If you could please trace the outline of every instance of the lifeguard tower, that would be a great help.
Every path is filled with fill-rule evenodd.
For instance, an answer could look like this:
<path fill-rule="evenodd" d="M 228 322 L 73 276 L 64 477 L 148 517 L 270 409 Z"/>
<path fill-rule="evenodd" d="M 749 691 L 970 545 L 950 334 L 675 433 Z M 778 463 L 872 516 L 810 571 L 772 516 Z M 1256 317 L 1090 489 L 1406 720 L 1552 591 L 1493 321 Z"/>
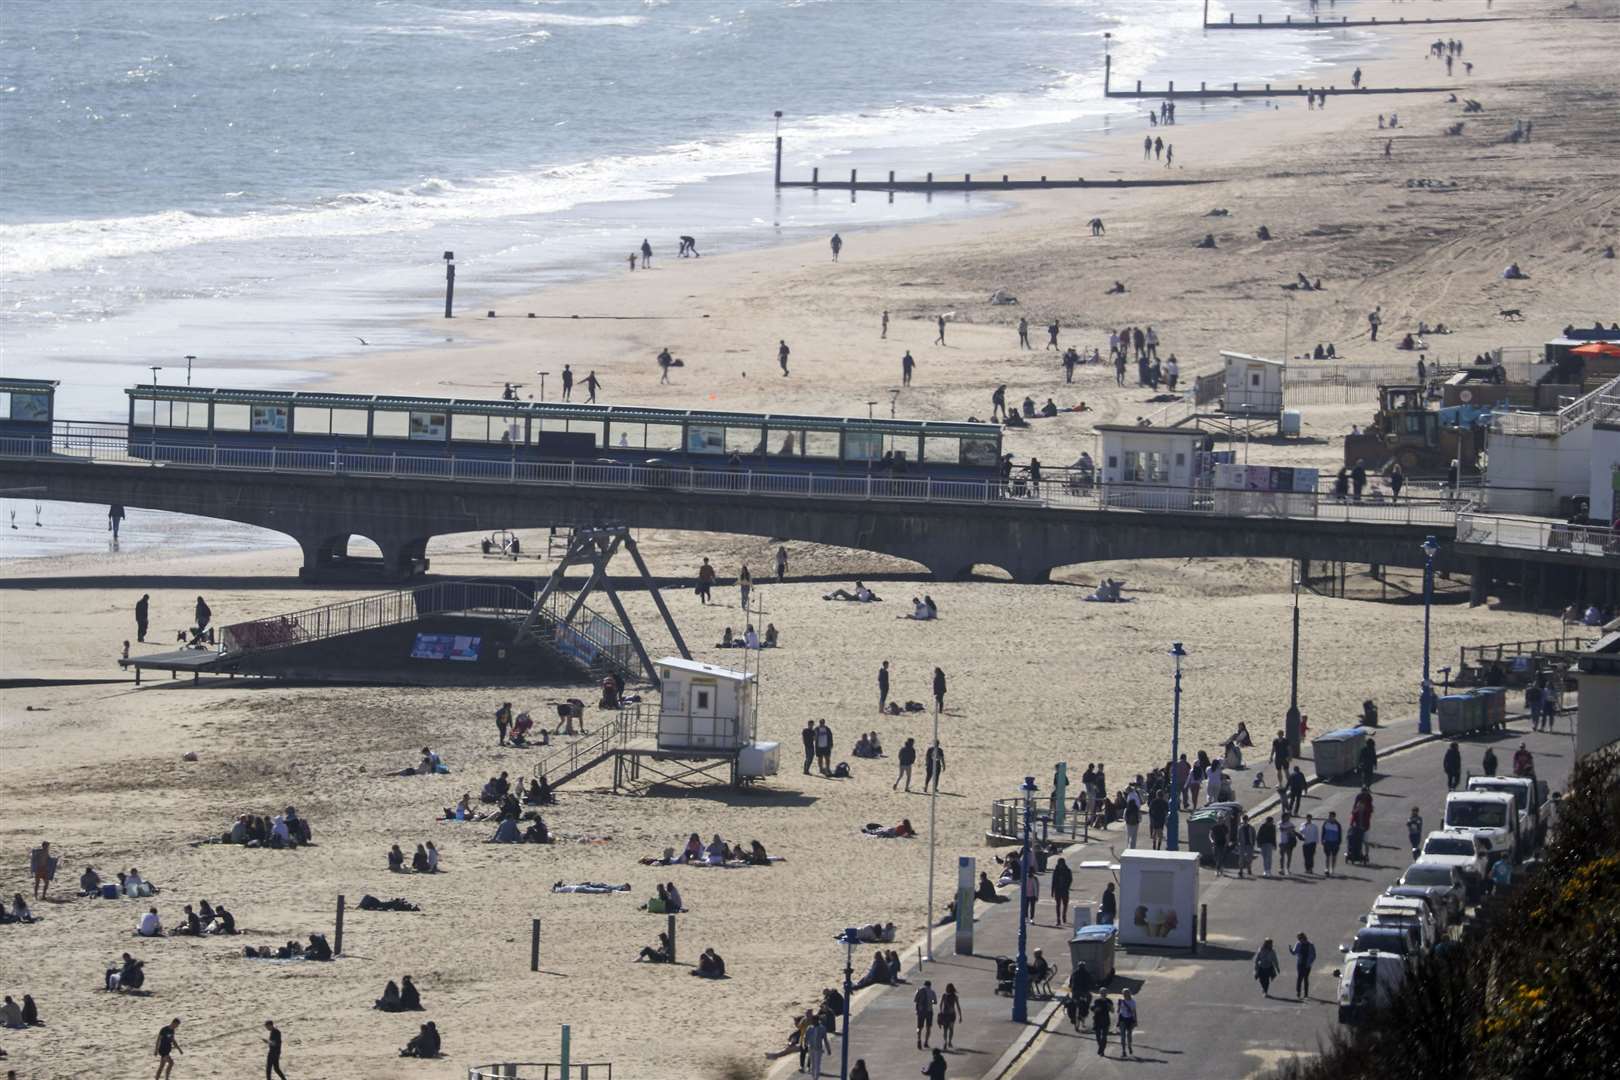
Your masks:
<path fill-rule="evenodd" d="M 545 775 L 554 788 L 612 758 L 614 765 L 614 791 L 667 783 L 694 787 L 717 778 L 723 768 L 731 785 L 742 786 L 779 772 L 779 743 L 757 741 L 758 699 L 757 671 L 738 671 L 680 657 L 665 657 L 655 662 L 660 701 L 629 704 L 588 738 L 559 749 L 536 766 L 535 776 Z"/>

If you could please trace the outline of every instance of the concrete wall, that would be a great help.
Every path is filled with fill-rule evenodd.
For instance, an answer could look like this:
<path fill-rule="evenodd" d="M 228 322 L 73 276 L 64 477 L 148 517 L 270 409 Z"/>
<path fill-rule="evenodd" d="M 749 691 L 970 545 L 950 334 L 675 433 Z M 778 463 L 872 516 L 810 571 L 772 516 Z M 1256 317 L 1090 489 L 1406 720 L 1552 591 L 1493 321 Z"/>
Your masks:
<path fill-rule="evenodd" d="M 1620 739 L 1620 676 L 1583 672 L 1579 675 L 1579 696 L 1577 718 L 1575 751 L 1577 759 Z"/>
<path fill-rule="evenodd" d="M 1589 514 L 1592 521 L 1614 523 L 1620 520 L 1620 505 L 1617 505 L 1615 490 L 1615 474 L 1620 468 L 1620 424 L 1598 425 L 1592 429 L 1589 463 L 1589 488 L 1591 503 Z"/>
<path fill-rule="evenodd" d="M 1560 498 L 1587 493 L 1590 481 L 1588 462 L 1592 452 L 1592 426 L 1586 425 L 1557 436 L 1492 435 L 1489 441 L 1486 484 L 1489 489 L 1489 507 L 1493 512 L 1556 515 Z"/>

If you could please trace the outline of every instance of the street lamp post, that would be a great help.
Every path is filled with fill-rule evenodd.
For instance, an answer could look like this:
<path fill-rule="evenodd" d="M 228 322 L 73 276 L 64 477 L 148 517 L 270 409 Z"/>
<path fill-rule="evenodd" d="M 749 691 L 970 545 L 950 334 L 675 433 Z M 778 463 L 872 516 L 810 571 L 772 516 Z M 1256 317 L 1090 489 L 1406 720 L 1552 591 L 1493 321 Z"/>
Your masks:
<path fill-rule="evenodd" d="M 1036 788 L 1034 776 L 1027 776 L 1022 788 L 1024 798 L 1023 811 L 1023 838 L 1020 859 L 1020 883 L 1018 939 L 1012 1015 L 1012 1020 L 1017 1023 L 1027 1023 L 1029 983 L 1027 946 L 1028 883 L 1034 867 L 1031 849 L 1031 833 L 1033 813 L 1033 799 Z"/>
<path fill-rule="evenodd" d="M 1174 658 L 1175 666 L 1173 703 L 1172 747 L 1170 777 L 1173 787 L 1176 774 L 1176 767 L 1179 760 L 1179 710 L 1181 695 L 1181 661 L 1187 654 L 1181 642 L 1174 642 L 1170 654 Z M 1172 790 L 1169 794 L 1169 810 L 1167 840 L 1167 851 L 1177 851 L 1179 843 L 1179 818 L 1178 811 L 1180 791 Z"/>
<path fill-rule="evenodd" d="M 1293 583 L 1292 644 L 1291 665 L 1290 704 L 1285 717 L 1285 736 L 1291 758 L 1298 758 L 1300 752 L 1301 730 L 1301 715 L 1298 705 L 1299 650 L 1300 634 L 1300 594 L 1301 576 L 1296 562 Z"/>
<path fill-rule="evenodd" d="M 840 1080 L 848 1080 L 849 1070 L 850 1022 L 850 1003 L 853 992 L 852 978 L 853 972 L 853 948 L 858 939 L 858 930 L 854 928 L 845 928 L 841 940 L 846 946 L 846 964 L 844 971 L 842 1034 Z"/>
<path fill-rule="evenodd" d="M 153 387 L 151 429 L 152 444 L 154 448 L 153 463 L 156 463 L 155 443 L 156 437 L 157 401 L 157 374 L 164 368 L 159 365 L 149 365 L 152 375 L 152 386 Z"/>
<path fill-rule="evenodd" d="M 1424 632 L 1422 681 L 1418 730 L 1420 734 L 1429 734 L 1432 729 L 1433 692 L 1430 671 L 1431 613 L 1434 572 L 1434 559 L 1439 547 L 1435 537 L 1431 535 L 1421 545 L 1425 556 L 1424 577 Z"/>
<path fill-rule="evenodd" d="M 932 951 L 937 821 L 937 800 L 939 785 L 938 761 L 936 757 L 933 775 L 933 788 L 930 797 L 927 908 L 927 931 L 925 939 L 925 954 L 927 961 L 932 962 L 934 958 Z M 936 755 L 939 745 L 940 707 L 937 698 L 933 719 L 933 739 L 927 753 Z M 925 766 L 925 778 L 929 771 Z"/>

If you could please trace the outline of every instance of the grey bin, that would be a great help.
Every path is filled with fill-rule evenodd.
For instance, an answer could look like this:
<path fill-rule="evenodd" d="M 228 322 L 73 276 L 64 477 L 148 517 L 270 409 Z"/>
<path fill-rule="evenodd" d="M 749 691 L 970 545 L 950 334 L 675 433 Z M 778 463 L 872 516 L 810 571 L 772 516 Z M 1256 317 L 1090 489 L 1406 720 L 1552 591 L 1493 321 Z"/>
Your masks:
<path fill-rule="evenodd" d="M 1095 986 L 1103 986 L 1115 975 L 1115 956 L 1117 941 L 1117 927 L 1107 924 L 1098 924 L 1077 929 L 1069 942 L 1071 968 L 1077 968 L 1080 963 L 1085 963 Z"/>
<path fill-rule="evenodd" d="M 1311 741 L 1316 775 L 1322 779 L 1333 779 L 1353 772 L 1358 768 L 1360 752 L 1365 743 L 1368 731 L 1361 727 L 1352 727 L 1324 733 Z"/>
<path fill-rule="evenodd" d="M 1241 819 L 1242 809 L 1241 804 L 1234 802 L 1217 802 L 1192 811 L 1187 817 L 1187 849 L 1198 852 L 1204 865 L 1213 865 L 1213 859 L 1210 832 L 1218 816 L 1224 813 L 1227 817 L 1229 854 L 1226 865 L 1234 866 L 1236 862 L 1236 826 Z"/>

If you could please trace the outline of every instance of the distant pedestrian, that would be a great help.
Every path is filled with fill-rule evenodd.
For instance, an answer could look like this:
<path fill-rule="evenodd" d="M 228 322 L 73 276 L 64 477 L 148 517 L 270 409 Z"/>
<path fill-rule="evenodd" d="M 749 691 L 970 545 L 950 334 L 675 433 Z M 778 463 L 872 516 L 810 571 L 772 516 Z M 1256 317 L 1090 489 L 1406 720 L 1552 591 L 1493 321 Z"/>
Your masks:
<path fill-rule="evenodd" d="M 1128 796 L 1123 815 L 1126 829 L 1126 848 L 1135 848 L 1139 846 L 1138 839 L 1140 823 L 1142 814 L 1139 800 Z M 1130 794 L 1134 795 L 1134 791 Z"/>
<path fill-rule="evenodd" d="M 1243 814 L 1237 832 L 1238 864 L 1238 877 L 1252 876 L 1252 866 L 1257 840 L 1255 828 L 1247 814 Z"/>
<path fill-rule="evenodd" d="M 890 664 L 889 660 L 883 660 L 877 674 L 877 681 L 879 696 L 879 710 L 882 714 L 885 710 L 890 689 Z"/>
<path fill-rule="evenodd" d="M 752 585 L 752 578 L 751 573 L 746 563 L 742 565 L 736 580 L 740 595 L 740 606 L 745 612 L 748 607 Z"/>
<path fill-rule="evenodd" d="M 1295 815 L 1299 814 L 1303 796 L 1306 786 L 1306 779 L 1300 767 L 1296 764 L 1292 768 L 1288 779 L 1285 803 L 1288 812 Z"/>
<path fill-rule="evenodd" d="M 1038 904 L 1040 897 L 1040 879 L 1035 873 L 1020 873 L 1026 879 L 1023 883 L 1023 898 L 1025 906 L 1025 918 L 1032 924 L 1036 921 Z"/>
<path fill-rule="evenodd" d="M 1371 341 L 1376 342 L 1380 325 L 1382 320 L 1381 313 L 1381 304 L 1371 312 L 1367 316 Z"/>
<path fill-rule="evenodd" d="M 1261 984 L 1263 996 L 1269 997 L 1269 985 L 1280 973 L 1280 963 L 1271 938 L 1266 938 L 1255 955 L 1253 961 L 1253 973 L 1255 980 Z"/>
<path fill-rule="evenodd" d="M 1487 747 L 1482 759 L 1482 766 L 1481 775 L 1488 777 L 1496 776 L 1498 773 L 1498 760 L 1492 748 Z"/>
<path fill-rule="evenodd" d="M 780 546 L 775 556 L 776 578 L 778 583 L 784 583 L 789 561 L 789 557 L 785 546 Z"/>
<path fill-rule="evenodd" d="M 1153 144 L 1153 137 L 1150 135 L 1145 136 L 1143 145 L 1144 149 L 1144 160 L 1152 158 Z"/>
<path fill-rule="evenodd" d="M 955 1025 L 962 1019 L 962 1009 L 958 993 L 953 983 L 947 983 L 945 991 L 940 1000 L 937 1019 L 942 1039 L 942 1049 L 952 1049 Z"/>
<path fill-rule="evenodd" d="M 1019 347 L 1026 349 L 1032 348 L 1029 341 L 1029 330 L 1027 317 L 1021 317 L 1018 324 Z"/>
<path fill-rule="evenodd" d="M 495 720 L 498 731 L 498 745 L 506 746 L 507 732 L 513 720 L 512 706 L 511 702 L 505 702 L 495 711 Z"/>
<path fill-rule="evenodd" d="M 633 250 L 628 256 L 629 268 L 633 273 L 637 268 L 638 254 Z"/>
<path fill-rule="evenodd" d="M 904 354 L 901 360 L 902 372 L 902 386 L 911 386 L 916 362 L 911 353 L 907 350 Z"/>
<path fill-rule="evenodd" d="M 266 1039 L 267 1051 L 265 1070 L 266 1080 L 270 1080 L 272 1072 L 282 1080 L 287 1079 L 280 1065 L 280 1059 L 282 1047 L 282 1033 L 275 1025 L 273 1020 L 266 1020 L 265 1025 L 268 1034 Z"/>
<path fill-rule="evenodd" d="M 945 337 L 946 321 L 945 316 L 942 314 L 937 317 L 937 325 L 938 333 L 934 344 L 943 346 L 945 343 Z"/>
<path fill-rule="evenodd" d="M 706 605 L 710 602 L 713 584 L 716 578 L 716 573 L 709 561 L 705 556 L 698 571 L 697 584 L 695 590 L 702 604 Z"/>
<path fill-rule="evenodd" d="M 1406 480 L 1404 472 L 1399 463 L 1395 462 L 1391 466 L 1388 479 L 1391 490 L 1391 501 L 1397 503 Z"/>
<path fill-rule="evenodd" d="M 1113 1015 L 1113 1004 L 1108 997 L 1106 990 L 1100 990 L 1091 1007 L 1091 1013 L 1093 1025 L 1093 1033 L 1096 1039 L 1098 1056 L 1105 1056 L 1106 1048 Z"/>
<path fill-rule="evenodd" d="M 1122 1057 L 1134 1057 L 1133 1036 L 1138 1020 L 1137 1003 L 1130 988 L 1122 990 L 1122 997 L 1118 1007 L 1117 1017 Z"/>
<path fill-rule="evenodd" d="M 1052 869 L 1050 886 L 1055 910 L 1055 924 L 1062 927 L 1067 923 L 1069 903 L 1073 877 L 1073 873 L 1063 857 L 1059 857 Z"/>
<path fill-rule="evenodd" d="M 1370 787 L 1376 774 L 1377 754 L 1375 739 L 1369 735 L 1360 749 L 1358 756 L 1358 765 L 1364 787 Z"/>
<path fill-rule="evenodd" d="M 1095 217 L 1089 221 L 1092 236 L 1105 235 L 1105 225 L 1103 220 L 1099 217 Z"/>
<path fill-rule="evenodd" d="M 939 785 L 945 765 L 945 756 L 940 745 L 937 741 L 932 743 L 925 753 L 925 773 L 924 792 L 927 793 L 931 783 L 935 794 L 939 793 Z"/>
<path fill-rule="evenodd" d="M 1296 957 L 1296 997 L 1303 1000 L 1309 997 L 1309 981 L 1311 970 L 1316 959 L 1316 948 L 1304 932 L 1299 932 L 1295 943 L 1289 946 L 1290 953 Z"/>
<path fill-rule="evenodd" d="M 1408 836 L 1412 859 L 1417 860 L 1420 854 L 1424 830 L 1424 821 L 1418 806 L 1413 805 L 1407 824 Z"/>
<path fill-rule="evenodd" d="M 149 623 L 149 594 L 145 594 L 135 603 L 134 614 L 137 627 L 137 642 L 144 642 Z"/>
<path fill-rule="evenodd" d="M 59 860 L 52 855 L 49 841 L 41 841 L 40 846 L 30 851 L 30 867 L 35 899 L 41 899 L 48 895 L 49 886 L 54 878 Z"/>
<path fill-rule="evenodd" d="M 1287 876 L 1292 868 L 1292 856 L 1298 841 L 1298 830 L 1291 816 L 1285 812 L 1278 827 L 1279 876 Z"/>
<path fill-rule="evenodd" d="M 1166 168 L 1170 168 L 1173 163 L 1173 145 L 1166 145 L 1165 162 Z"/>
<path fill-rule="evenodd" d="M 644 239 L 640 248 L 642 259 L 642 269 L 650 268 L 652 255 L 652 249 L 647 239 Z"/>
<path fill-rule="evenodd" d="M 1337 866 L 1337 861 L 1343 836 L 1343 827 L 1336 817 L 1336 812 L 1329 811 L 1328 818 L 1321 824 L 1321 839 L 1324 856 L 1324 875 L 1331 878 Z"/>
<path fill-rule="evenodd" d="M 930 1080 L 946 1080 L 948 1064 L 941 1051 L 935 1047 L 932 1052 L 932 1056 L 928 1064 L 922 1072 Z"/>
<path fill-rule="evenodd" d="M 889 312 L 886 308 L 882 313 L 881 322 L 881 331 L 880 338 L 886 340 L 887 336 L 887 332 L 889 325 Z"/>
<path fill-rule="evenodd" d="M 1278 788 L 1284 787 L 1287 779 L 1290 760 L 1289 743 L 1282 731 L 1278 731 L 1272 742 L 1269 759 L 1275 770 Z"/>
<path fill-rule="evenodd" d="M 947 682 L 945 674 L 941 668 L 936 667 L 934 671 L 932 687 L 936 705 L 936 712 L 942 713 L 944 709 L 944 702 L 947 690 Z"/>
<path fill-rule="evenodd" d="M 1315 873 L 1315 857 L 1320 836 L 1320 828 L 1311 815 L 1307 813 L 1304 823 L 1299 830 L 1305 873 L 1309 875 Z"/>
<path fill-rule="evenodd" d="M 210 608 L 203 597 L 199 595 L 196 600 L 194 611 L 197 634 L 200 636 L 210 623 L 212 613 Z"/>
<path fill-rule="evenodd" d="M 597 394 L 602 385 L 593 368 L 589 373 L 584 383 L 588 393 L 587 403 L 592 403 L 596 402 Z"/>
<path fill-rule="evenodd" d="M 1210 830 L 1209 835 L 1210 848 L 1216 876 L 1224 876 L 1224 869 L 1229 843 L 1229 834 L 1225 814 L 1221 813 L 1217 817 Z"/>
<path fill-rule="evenodd" d="M 111 504 L 108 513 L 109 529 L 112 534 L 112 539 L 116 545 L 119 538 L 120 525 L 126 516 L 124 507 L 120 504 Z"/>
<path fill-rule="evenodd" d="M 173 1056 L 182 1052 L 177 1040 L 177 1034 L 181 1021 L 178 1016 L 160 1030 L 154 1054 L 160 1059 L 155 1080 L 165 1080 L 165 1076 L 172 1076 Z"/>
<path fill-rule="evenodd" d="M 915 742 L 914 738 L 907 738 L 898 753 L 897 758 L 898 769 L 896 778 L 891 790 L 898 790 L 903 782 L 905 791 L 910 793 L 910 784 L 916 756 Z"/>
<path fill-rule="evenodd" d="M 810 1074 L 814 1077 L 820 1077 L 823 1056 L 830 1051 L 830 1042 L 825 1021 L 819 1015 L 809 1027 L 807 1033 L 809 1042 L 807 1055 Z"/>
<path fill-rule="evenodd" d="M 1005 384 L 1001 384 L 993 391 L 991 399 L 992 407 L 991 422 L 995 422 L 999 416 L 1004 420 L 1006 416 L 1006 407 L 1005 398 L 1006 388 Z"/>
<path fill-rule="evenodd" d="M 928 1046 L 931 1037 L 937 1003 L 937 993 L 932 989 L 931 980 L 925 980 L 914 994 L 914 1006 L 917 1024 L 917 1048 L 922 1049 Z"/>
<path fill-rule="evenodd" d="M 809 775 L 811 767 L 815 757 L 816 729 L 814 724 L 808 721 L 801 734 L 804 752 L 803 775 Z"/>
<path fill-rule="evenodd" d="M 1055 318 L 1047 327 L 1049 339 L 1046 349 L 1061 352 L 1059 345 L 1060 322 Z"/>
<path fill-rule="evenodd" d="M 679 257 L 700 257 L 696 247 L 696 243 L 695 238 L 688 235 L 683 235 L 679 237 L 680 244 L 678 252 Z"/>
<path fill-rule="evenodd" d="M 785 339 L 779 339 L 778 359 L 782 372 L 783 377 L 789 376 L 789 365 L 790 349 L 785 342 Z"/>
<path fill-rule="evenodd" d="M 1272 817 L 1267 815 L 1257 831 L 1256 838 L 1261 857 L 1263 877 L 1270 878 L 1273 864 L 1273 859 L 1277 845 L 1277 830 Z"/>
<path fill-rule="evenodd" d="M 569 364 L 565 363 L 564 368 L 561 374 L 562 392 L 562 400 L 567 401 L 571 400 L 571 395 L 574 382 L 574 374 Z"/>
<path fill-rule="evenodd" d="M 830 776 L 832 771 L 830 760 L 833 744 L 833 735 L 832 730 L 823 719 L 818 722 L 815 732 L 815 749 L 819 768 L 823 776 Z"/>
<path fill-rule="evenodd" d="M 1105 887 L 1103 894 L 1099 902 L 1098 924 L 1117 925 L 1118 902 L 1114 882 L 1109 882 Z"/>
<path fill-rule="evenodd" d="M 1150 842 L 1153 850 L 1158 850 L 1162 847 L 1165 837 L 1165 830 L 1169 809 L 1169 801 L 1162 788 L 1155 790 L 1149 801 L 1148 808 L 1150 831 Z"/>
<path fill-rule="evenodd" d="M 837 262 L 843 245 L 842 237 L 836 233 L 831 237 L 830 244 L 833 262 Z"/>
<path fill-rule="evenodd" d="M 1162 156 L 1164 145 L 1162 137 L 1158 137 L 1154 139 L 1154 153 L 1156 158 Z"/>

